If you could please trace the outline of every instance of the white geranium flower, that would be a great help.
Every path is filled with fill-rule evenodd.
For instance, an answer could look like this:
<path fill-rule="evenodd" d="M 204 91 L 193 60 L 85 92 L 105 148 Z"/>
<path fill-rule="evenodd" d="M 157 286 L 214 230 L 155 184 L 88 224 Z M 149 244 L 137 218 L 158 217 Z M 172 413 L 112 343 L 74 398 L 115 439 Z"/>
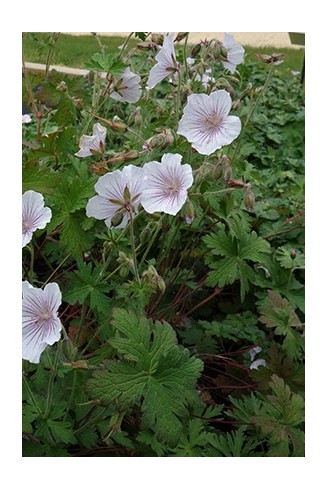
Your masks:
<path fill-rule="evenodd" d="M 44 197 L 40 193 L 30 190 L 24 193 L 22 197 L 22 245 L 23 247 L 31 241 L 33 233 L 38 229 L 42 229 L 45 228 L 46 224 L 50 222 L 52 215 L 51 209 L 44 206 Z"/>
<path fill-rule="evenodd" d="M 261 352 L 262 350 L 263 349 L 259 346 L 256 346 L 252 348 L 248 351 L 250 355 L 251 361 L 253 361 L 257 354 Z"/>
<path fill-rule="evenodd" d="M 174 45 L 174 34 L 170 34 L 165 36 L 163 44 L 159 52 L 155 57 L 157 64 L 151 68 L 147 84 L 149 88 L 153 88 L 160 82 L 167 77 L 171 75 L 179 69 L 175 54 Z"/>
<path fill-rule="evenodd" d="M 264 366 L 264 368 L 267 364 L 267 362 L 263 359 L 257 359 L 251 363 L 250 368 L 251 370 L 256 369 L 257 371 L 260 366 Z"/>
<path fill-rule="evenodd" d="M 108 173 L 100 177 L 95 185 L 95 189 L 98 194 L 89 200 L 86 207 L 86 213 L 88 217 L 93 217 L 100 220 L 104 219 L 107 226 L 110 227 L 124 228 L 129 220 L 130 216 L 130 212 L 136 212 L 140 202 L 144 177 L 144 173 L 143 169 L 132 165 L 128 165 L 121 170 L 117 170 Z"/>
<path fill-rule="evenodd" d="M 186 201 L 188 196 L 187 189 L 192 186 L 193 180 L 192 169 L 189 164 L 181 164 L 182 156 L 178 154 L 169 154 L 164 154 L 160 163 L 156 161 L 149 162 L 144 165 L 145 179 L 141 200 L 141 204 L 148 213 L 163 212 L 175 216 L 182 207 Z"/>
<path fill-rule="evenodd" d="M 32 120 L 29 114 L 26 114 L 22 115 L 22 123 L 30 123 Z"/>
<path fill-rule="evenodd" d="M 207 89 L 209 86 L 209 82 L 215 82 L 215 78 L 211 77 L 212 71 L 209 67 L 209 69 L 206 69 L 204 74 L 203 75 L 197 74 L 195 78 L 196 81 L 201 81 L 204 88 Z"/>
<path fill-rule="evenodd" d="M 190 66 L 194 65 L 195 61 L 196 62 L 195 58 L 189 57 L 187 57 L 186 60 L 188 65 Z"/>
<path fill-rule="evenodd" d="M 236 43 L 233 35 L 226 33 L 224 35 L 223 45 L 227 52 L 227 61 L 222 61 L 223 66 L 233 74 L 236 70 L 236 66 L 244 62 L 244 54 L 245 50 L 241 45 Z"/>
<path fill-rule="evenodd" d="M 62 326 L 57 313 L 62 297 L 58 284 L 54 283 L 47 284 L 43 290 L 39 288 L 35 288 L 25 280 L 22 284 L 23 288 L 22 313 L 22 339 L 23 343 L 22 358 L 34 363 L 38 363 L 42 353 L 48 345 L 52 345 L 60 339 Z"/>
<path fill-rule="evenodd" d="M 251 362 L 252 360 L 250 367 L 249 365 L 249 369 L 253 370 L 254 369 L 259 370 L 257 369 L 261 366 L 266 366 L 267 364 L 266 360 L 262 359 L 258 359 L 254 360 L 258 353 L 259 353 L 263 350 L 262 349 L 260 346 L 256 346 L 252 348 L 247 352 L 250 354 Z"/>
<path fill-rule="evenodd" d="M 91 156 L 96 153 L 103 153 L 105 145 L 105 141 L 107 129 L 100 124 L 101 123 L 97 123 L 93 125 L 93 136 L 83 135 L 81 137 L 79 143 L 80 150 L 74 156 L 81 157 L 86 157 Z"/>
<path fill-rule="evenodd" d="M 141 79 L 139 75 L 133 73 L 128 66 L 128 68 L 126 68 L 121 77 L 117 81 L 115 80 L 111 86 L 112 93 L 109 96 L 115 100 L 133 103 L 138 101 L 141 96 L 141 89 L 140 85 Z"/>
<path fill-rule="evenodd" d="M 184 136 L 200 154 L 209 155 L 223 146 L 231 143 L 239 134 L 241 130 L 241 122 L 238 116 L 228 116 L 232 103 L 231 98 L 228 92 L 224 90 L 219 90 L 208 95 L 204 94 L 193 94 L 188 96 L 187 103 L 184 109 L 182 117 L 180 121 L 177 133 Z"/>

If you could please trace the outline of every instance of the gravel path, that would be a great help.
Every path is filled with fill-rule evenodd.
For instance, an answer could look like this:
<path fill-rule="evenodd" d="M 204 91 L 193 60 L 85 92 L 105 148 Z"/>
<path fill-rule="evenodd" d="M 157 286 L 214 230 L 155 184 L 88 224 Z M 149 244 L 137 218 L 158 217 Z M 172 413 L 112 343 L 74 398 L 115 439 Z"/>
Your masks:
<path fill-rule="evenodd" d="M 236 32 L 232 32 L 237 42 L 243 44 L 256 47 L 271 46 L 278 48 L 285 47 L 290 47 L 299 48 L 299 46 L 292 45 L 289 38 L 289 34 L 286 32 Z M 213 38 L 217 38 L 223 41 L 223 33 L 203 32 L 191 32 L 189 35 L 189 39 L 192 44 L 206 38 L 210 39 Z M 125 38 L 129 33 L 127 32 L 99 32 L 99 36 L 115 36 L 119 35 Z M 87 35 L 92 34 L 87 32 L 70 32 L 65 34 L 80 35 Z"/>

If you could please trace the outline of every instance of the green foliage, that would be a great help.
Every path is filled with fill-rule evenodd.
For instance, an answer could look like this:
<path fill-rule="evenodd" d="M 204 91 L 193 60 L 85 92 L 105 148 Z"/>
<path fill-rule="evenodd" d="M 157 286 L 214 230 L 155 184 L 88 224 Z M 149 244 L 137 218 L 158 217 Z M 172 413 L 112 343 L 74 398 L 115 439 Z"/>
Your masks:
<path fill-rule="evenodd" d="M 282 298 L 279 294 L 273 291 L 268 291 L 267 299 L 260 308 L 261 315 L 258 320 L 267 326 L 269 328 L 274 328 L 275 334 L 284 336 L 284 340 L 282 346 L 286 351 L 287 355 L 292 358 L 299 358 L 304 348 L 304 340 L 302 335 L 303 325 L 296 314 L 294 309 L 287 300 Z"/>
<path fill-rule="evenodd" d="M 203 238 L 206 245 L 211 251 L 213 255 L 223 256 L 224 258 L 214 262 L 210 258 L 209 263 L 210 268 L 215 269 L 208 274 L 207 284 L 210 286 L 217 286 L 222 287 L 228 284 L 232 284 L 235 280 L 240 280 L 240 293 L 241 301 L 245 301 L 245 296 L 249 289 L 249 282 L 254 282 L 254 271 L 248 262 L 257 263 L 262 263 L 270 252 L 270 246 L 268 242 L 258 237 L 254 230 L 248 235 L 239 226 L 234 233 L 226 233 L 224 229 L 220 229 L 217 233 L 213 233 Z"/>
<path fill-rule="evenodd" d="M 112 340 L 112 344 L 123 357 L 124 361 L 112 361 L 107 365 L 107 369 L 96 373 L 88 385 L 91 396 L 98 399 L 104 404 L 116 403 L 119 408 L 126 409 L 137 403 L 141 407 L 143 423 L 145 427 L 153 428 L 160 439 L 173 443 L 178 439 L 182 426 L 180 417 L 187 414 L 187 405 L 195 400 L 196 394 L 193 388 L 202 368 L 201 361 L 190 356 L 188 351 L 176 345 L 176 337 L 174 331 L 168 323 L 153 323 L 144 318 L 123 310 L 116 310 L 114 314 L 114 326 L 119 334 Z"/>
<path fill-rule="evenodd" d="M 289 72 L 302 64 L 303 52 L 294 50 L 295 61 L 286 50 L 286 63 L 272 68 L 259 62 L 252 50 L 246 50 L 245 63 L 238 66 L 233 76 L 224 68 L 215 51 L 216 43 L 202 44 L 193 67 L 184 62 L 191 50 L 189 44 L 175 42 L 181 84 L 174 75 L 149 90 L 144 89 L 158 49 L 153 33 L 133 33 L 119 51 L 124 39 L 93 36 L 74 37 L 56 33 L 24 33 L 23 50 L 35 61 L 85 66 L 86 61 L 92 72 L 86 77 L 69 77 L 53 70 L 46 75 L 23 75 L 23 111 L 31 111 L 32 122 L 23 125 L 23 192 L 31 189 L 42 193 L 53 214 L 46 228 L 35 231 L 30 245 L 23 248 L 23 278 L 37 288 L 56 281 L 63 295 L 58 314 L 63 326 L 61 340 L 45 349 L 38 364 L 23 361 L 23 456 L 32 457 L 104 456 L 109 457 L 235 457 L 302 456 L 304 452 L 304 300 L 305 271 L 304 196 L 304 91 L 299 79 Z M 145 212 L 141 205 L 133 221 L 133 237 L 129 225 L 124 229 L 108 228 L 103 221 L 86 217 L 86 204 L 96 194 L 95 185 L 100 175 L 121 169 L 131 163 L 139 167 L 152 160 L 160 161 L 164 153 L 178 153 L 192 167 L 194 182 L 187 192 L 195 213 L 192 223 L 186 222 L 186 206 L 175 216 Z M 242 131 L 236 140 L 210 155 L 200 155 L 183 136 L 176 132 L 189 93 L 208 93 L 227 88 L 234 104 L 231 113 L 241 119 Z M 84 158 L 75 157 L 82 135 L 91 136 L 94 123 L 104 120 L 125 123 L 130 130 L 118 132 L 109 124 L 103 151 Z M 118 79 L 127 67 L 141 78 L 141 98 L 134 104 L 111 99 L 113 77 Z M 216 84 L 206 88 L 195 78 L 210 66 Z M 262 347 L 256 358 L 265 360 L 267 365 L 251 370 L 251 348 Z M 144 142 L 155 136 L 166 141 L 147 152 Z M 254 194 L 254 205 L 250 207 L 249 196 L 250 188 Z M 219 163 L 232 164 L 224 172 Z"/>

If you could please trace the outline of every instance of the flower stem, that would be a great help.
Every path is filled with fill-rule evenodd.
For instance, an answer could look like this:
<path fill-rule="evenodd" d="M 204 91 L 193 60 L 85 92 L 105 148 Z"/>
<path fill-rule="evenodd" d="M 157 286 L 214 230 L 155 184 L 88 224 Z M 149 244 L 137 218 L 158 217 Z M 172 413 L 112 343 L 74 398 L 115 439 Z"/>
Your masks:
<path fill-rule="evenodd" d="M 176 114 L 176 123 L 177 129 L 179 124 L 180 110 L 180 96 L 181 84 L 181 80 L 180 71 L 177 71 L 178 75 L 178 85 L 177 89 L 175 102 L 176 106 L 175 108 Z"/>
<path fill-rule="evenodd" d="M 70 253 L 69 253 L 58 266 L 51 274 L 48 278 L 43 284 L 44 287 L 52 278 L 55 274 L 62 266 L 70 256 Z"/>
<path fill-rule="evenodd" d="M 188 78 L 188 70 L 187 55 L 186 51 L 187 49 L 187 45 L 189 34 L 190 33 L 188 33 L 185 39 L 183 50 L 184 63 L 185 67 L 186 78 Z"/>
<path fill-rule="evenodd" d="M 82 307 L 80 323 L 78 331 L 75 339 L 75 343 L 77 346 L 78 348 L 78 343 L 80 338 L 83 327 L 86 314 L 88 306 L 85 302 Z"/>
<path fill-rule="evenodd" d="M 23 372 L 23 381 L 30 397 L 31 401 L 35 408 L 37 412 L 38 412 L 41 416 L 42 412 L 40 408 L 34 398 L 34 396 L 27 381 L 26 376 Z"/>
<path fill-rule="evenodd" d="M 140 279 L 138 269 L 136 256 L 135 239 L 134 235 L 133 216 L 131 210 L 130 212 L 130 224 L 129 222 L 130 230 L 130 238 L 132 254 L 133 261 L 134 267 L 134 271 L 136 280 L 140 283 Z"/>
<path fill-rule="evenodd" d="M 128 42 L 134 33 L 135 32 L 131 32 L 127 37 L 125 40 L 119 55 L 118 58 L 119 59 L 121 58 L 126 47 L 128 43 Z"/>
<path fill-rule="evenodd" d="M 48 390 L 46 404 L 46 408 L 44 416 L 44 418 L 47 418 L 51 407 L 54 380 L 57 372 L 58 363 L 60 351 L 61 343 L 58 343 L 57 348 L 56 354 L 55 358 L 54 363 L 51 369 L 51 375 L 48 386 Z"/>
<path fill-rule="evenodd" d="M 30 252 L 30 264 L 28 276 L 30 282 L 32 282 L 33 277 L 34 261 L 34 248 L 32 242 L 28 247 L 28 248 Z"/>

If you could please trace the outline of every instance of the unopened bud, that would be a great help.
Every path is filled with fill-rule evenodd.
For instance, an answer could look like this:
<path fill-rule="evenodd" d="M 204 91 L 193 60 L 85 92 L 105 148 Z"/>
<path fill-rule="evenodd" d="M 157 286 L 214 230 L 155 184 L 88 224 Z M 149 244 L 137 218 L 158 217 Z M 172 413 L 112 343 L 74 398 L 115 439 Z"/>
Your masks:
<path fill-rule="evenodd" d="M 246 88 L 242 93 L 240 96 L 240 100 L 242 100 L 247 96 L 251 95 L 253 90 L 253 86 L 252 83 L 249 83 Z"/>
<path fill-rule="evenodd" d="M 184 210 L 185 220 L 187 224 L 191 225 L 194 220 L 195 216 L 195 212 L 194 207 L 191 201 L 187 200 L 187 201 L 184 206 Z"/>
<path fill-rule="evenodd" d="M 141 112 L 141 108 L 139 107 L 138 106 L 134 112 L 134 122 L 135 126 L 140 127 L 142 124 L 143 119 L 142 118 Z"/>
<path fill-rule="evenodd" d="M 201 46 L 202 47 L 200 43 L 196 43 L 198 44 L 194 45 L 191 51 L 191 57 L 194 58 L 198 55 L 201 50 Z"/>
<path fill-rule="evenodd" d="M 163 34 L 159 33 L 152 33 L 151 36 L 151 40 L 154 44 L 161 45 L 162 45 L 164 41 L 164 37 Z"/>
<path fill-rule="evenodd" d="M 153 42 L 140 42 L 142 43 L 138 43 L 137 46 L 138 49 L 144 51 L 148 51 L 154 48 L 154 46 L 155 46 Z"/>
<path fill-rule="evenodd" d="M 150 239 L 152 234 L 151 228 L 151 224 L 150 223 L 141 231 L 140 236 L 140 243 L 143 244 L 148 243 Z"/>
<path fill-rule="evenodd" d="M 90 168 L 91 172 L 97 175 L 103 175 L 108 172 L 108 168 L 107 165 L 101 162 L 100 162 L 93 164 Z"/>
<path fill-rule="evenodd" d="M 158 275 L 154 277 L 154 281 L 156 285 L 158 290 L 163 293 L 165 292 L 166 286 L 165 282 L 161 276 Z"/>
<path fill-rule="evenodd" d="M 247 190 L 245 193 L 244 198 L 244 203 L 248 211 L 253 211 L 255 203 L 255 197 L 254 193 L 250 190 Z"/>
<path fill-rule="evenodd" d="M 297 254 L 297 250 L 296 249 L 292 249 L 290 253 L 290 257 L 293 259 L 295 259 Z"/>
<path fill-rule="evenodd" d="M 76 97 L 72 97 L 72 100 L 74 104 L 77 108 L 78 109 L 82 109 L 84 107 L 84 103 L 82 99 Z"/>
<path fill-rule="evenodd" d="M 221 45 L 220 49 L 220 53 L 221 57 L 225 60 L 227 60 L 227 57 L 228 53 L 226 48 L 222 45 Z"/>
<path fill-rule="evenodd" d="M 215 59 L 216 59 L 220 58 L 221 54 L 221 49 L 222 43 L 220 41 L 216 40 L 213 45 L 212 49 L 212 53 Z"/>
<path fill-rule="evenodd" d="M 231 163 L 226 163 L 228 164 L 224 164 L 223 171 L 223 175 L 224 181 L 226 184 L 229 183 L 230 180 L 232 176 L 232 168 L 230 164 Z"/>
<path fill-rule="evenodd" d="M 125 212 L 123 211 L 118 211 L 111 219 L 111 226 L 115 227 L 119 226 L 122 222 L 124 217 Z"/>
<path fill-rule="evenodd" d="M 231 110 L 233 111 L 237 111 L 241 107 L 241 103 L 240 99 L 237 99 L 233 101 Z"/>
<path fill-rule="evenodd" d="M 177 42 L 179 42 L 184 39 L 188 36 L 189 32 L 179 32 L 176 37 L 175 40 Z"/>
<path fill-rule="evenodd" d="M 56 90 L 61 91 L 59 92 L 63 92 L 67 91 L 68 88 L 66 83 L 65 81 L 61 81 L 59 84 L 58 86 L 57 84 Z"/>
<path fill-rule="evenodd" d="M 282 53 L 274 53 L 270 55 L 264 54 L 257 54 L 258 59 L 265 63 L 270 64 L 275 64 L 277 65 L 282 63 L 283 62 L 284 54 Z"/>
<path fill-rule="evenodd" d="M 108 120 L 104 118 L 97 116 L 96 116 L 98 120 L 110 127 L 113 130 L 119 132 L 125 132 L 128 130 L 128 126 L 117 118 L 114 117 L 113 120 Z"/>

